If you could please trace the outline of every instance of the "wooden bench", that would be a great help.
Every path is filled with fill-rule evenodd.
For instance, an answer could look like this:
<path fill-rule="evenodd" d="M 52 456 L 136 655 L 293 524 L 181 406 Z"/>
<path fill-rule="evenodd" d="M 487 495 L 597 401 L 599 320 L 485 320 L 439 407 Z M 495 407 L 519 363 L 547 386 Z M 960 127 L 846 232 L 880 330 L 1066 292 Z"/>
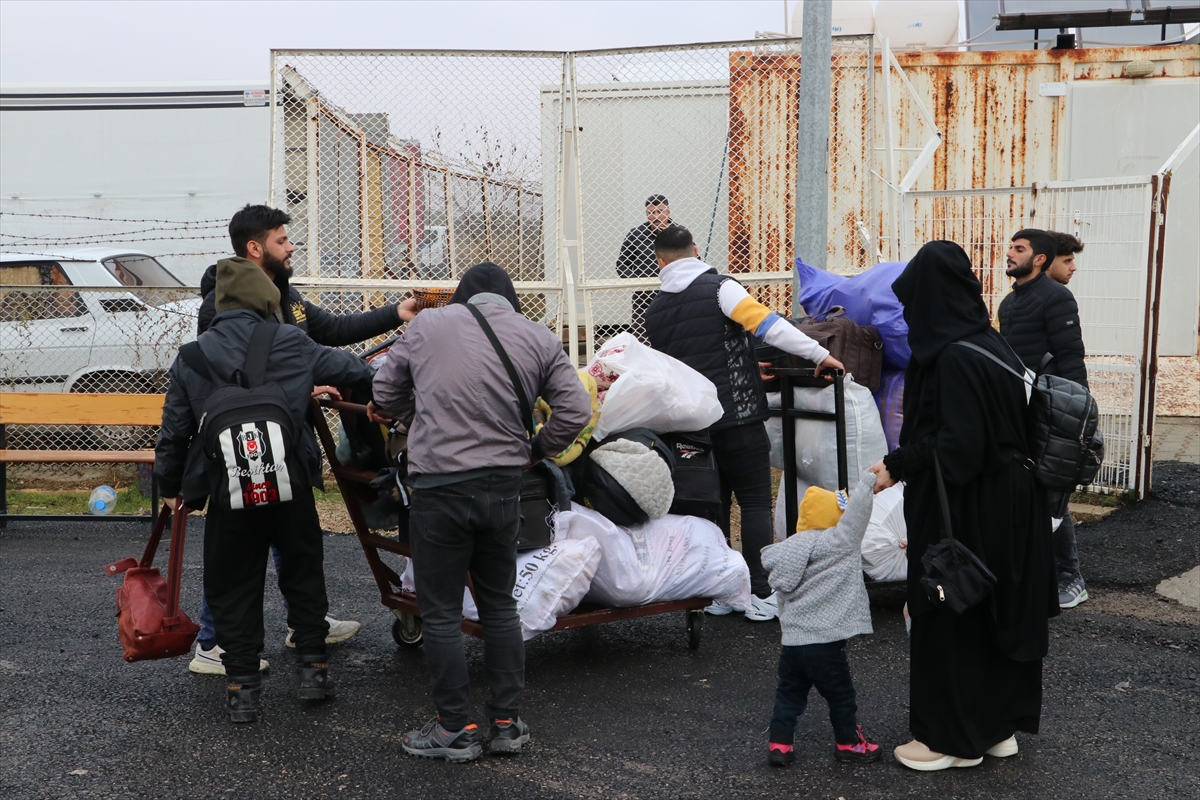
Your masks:
<path fill-rule="evenodd" d="M 152 449 L 128 450 L 79 450 L 7 449 L 6 425 L 65 426 L 94 425 L 135 426 L 160 426 L 162 418 L 164 394 L 13 393 L 0 392 L 0 528 L 9 520 L 73 520 L 86 519 L 127 521 L 131 519 L 153 520 L 153 511 L 158 505 L 157 490 L 152 481 L 151 515 L 120 515 L 96 516 L 7 514 L 6 463 L 122 463 L 153 464 L 156 457 Z"/>

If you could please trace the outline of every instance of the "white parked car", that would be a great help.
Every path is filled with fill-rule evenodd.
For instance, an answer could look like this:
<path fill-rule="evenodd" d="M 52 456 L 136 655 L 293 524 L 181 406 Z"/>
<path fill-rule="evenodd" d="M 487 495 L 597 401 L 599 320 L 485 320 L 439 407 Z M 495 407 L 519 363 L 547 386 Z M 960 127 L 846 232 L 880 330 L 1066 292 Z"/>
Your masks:
<path fill-rule="evenodd" d="M 106 247 L 56 249 L 40 253 L 0 253 L 0 391 L 128 392 L 135 393 L 164 391 L 166 371 L 177 355 L 179 346 L 195 338 L 200 298 L 150 255 L 132 250 Z M 57 287 L 53 289 L 21 290 L 23 286 Z"/>

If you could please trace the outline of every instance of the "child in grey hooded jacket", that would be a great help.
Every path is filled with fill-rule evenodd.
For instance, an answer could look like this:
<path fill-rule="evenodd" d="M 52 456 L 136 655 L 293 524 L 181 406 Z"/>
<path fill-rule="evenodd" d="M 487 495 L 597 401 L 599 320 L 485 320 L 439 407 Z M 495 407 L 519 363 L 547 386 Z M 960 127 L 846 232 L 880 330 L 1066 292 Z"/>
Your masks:
<path fill-rule="evenodd" d="M 835 736 L 835 759 L 844 762 L 877 762 L 882 754 L 878 745 L 867 741 L 857 720 L 856 696 L 845 653 L 845 642 L 849 637 L 873 632 L 861 564 L 861 545 L 872 511 L 875 476 L 867 472 L 859 482 L 851 499 L 814 486 L 808 490 L 801 504 L 798 532 L 784 541 L 761 550 L 762 564 L 769 573 L 770 587 L 777 592 L 782 639 L 775 707 L 770 726 L 768 761 L 781 767 L 794 761 L 793 743 L 796 718 L 805 711 L 810 690 L 814 685 L 828 703 Z"/>

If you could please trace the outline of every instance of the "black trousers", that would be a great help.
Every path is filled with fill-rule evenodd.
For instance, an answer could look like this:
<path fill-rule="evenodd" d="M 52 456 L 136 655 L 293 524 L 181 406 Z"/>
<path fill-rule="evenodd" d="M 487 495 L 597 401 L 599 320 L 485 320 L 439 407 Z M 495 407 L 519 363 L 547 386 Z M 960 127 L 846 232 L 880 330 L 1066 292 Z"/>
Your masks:
<path fill-rule="evenodd" d="M 222 658 L 228 676 L 256 675 L 264 641 L 263 596 L 269 549 L 274 544 L 281 556 L 278 585 L 288 603 L 288 626 L 293 629 L 297 653 L 308 655 L 324 654 L 328 624 L 325 620 L 328 608 L 323 567 L 323 545 L 319 521 L 311 492 L 300 492 L 293 501 L 276 505 L 239 510 L 223 510 L 211 505 L 206 516 L 204 550 L 204 589 L 212 614 L 218 642 L 225 651 Z"/>
<path fill-rule="evenodd" d="M 856 696 L 845 652 L 845 640 L 828 643 L 782 647 L 778 667 L 778 683 L 774 711 L 770 724 L 769 742 L 792 745 L 797 717 L 805 711 L 810 690 L 814 685 L 827 702 L 837 744 L 857 744 Z"/>
<path fill-rule="evenodd" d="M 730 535 L 731 495 L 736 496 L 741 512 L 742 552 L 749 568 L 752 593 L 761 598 L 769 596 L 771 592 L 766 573 L 761 564 L 760 550 L 773 542 L 770 460 L 770 444 L 764 423 L 759 422 L 710 431 L 720 480 L 722 511 L 721 527 L 727 539 Z"/>
<path fill-rule="evenodd" d="M 467 572 L 471 573 L 484 639 L 484 667 L 492 699 L 487 708 L 489 719 L 517 718 L 519 697 L 524 687 L 524 644 L 513 591 L 516 575 L 516 544 L 520 523 L 520 476 L 492 475 L 432 488 L 419 488 L 413 492 L 410 519 L 410 536 L 417 600 L 421 611 L 425 658 L 431 673 L 433 699 L 444 728 L 457 732 L 470 723 L 470 689 L 461 629 L 463 597 Z"/>

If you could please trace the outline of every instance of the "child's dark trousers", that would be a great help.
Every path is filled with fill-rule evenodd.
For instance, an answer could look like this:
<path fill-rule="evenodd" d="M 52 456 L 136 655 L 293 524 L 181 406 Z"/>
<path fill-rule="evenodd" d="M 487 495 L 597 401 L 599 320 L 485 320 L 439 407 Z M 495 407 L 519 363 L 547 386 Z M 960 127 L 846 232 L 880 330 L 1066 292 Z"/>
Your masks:
<path fill-rule="evenodd" d="M 792 745 L 797 718 L 805 712 L 809 691 L 814 685 L 829 705 L 829 712 L 837 743 L 848 744 L 858 743 L 856 696 L 845 652 L 845 640 L 835 642 L 782 647 L 778 668 L 779 679 L 773 716 L 770 725 L 769 742 Z"/>

